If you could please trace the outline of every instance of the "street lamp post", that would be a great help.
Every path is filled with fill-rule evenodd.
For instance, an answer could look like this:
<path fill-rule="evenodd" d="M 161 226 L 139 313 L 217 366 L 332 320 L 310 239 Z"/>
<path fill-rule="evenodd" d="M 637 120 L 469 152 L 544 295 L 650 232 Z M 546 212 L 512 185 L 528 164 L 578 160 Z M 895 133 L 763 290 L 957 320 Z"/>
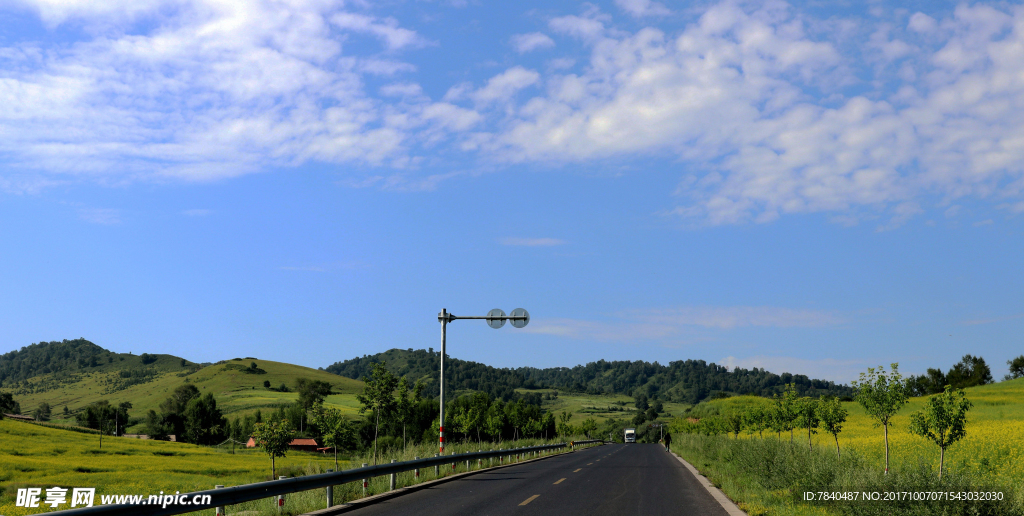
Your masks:
<path fill-rule="evenodd" d="M 448 323 L 458 319 L 479 319 L 486 320 L 488 325 L 495 329 L 499 329 L 504 325 L 506 320 L 511 321 L 512 326 L 518 328 L 526 327 L 530 319 L 529 313 L 525 309 L 517 308 L 507 315 L 501 309 L 493 309 L 485 316 L 455 316 L 443 308 L 438 315 L 438 320 L 442 326 L 441 358 L 440 365 L 440 402 L 439 425 L 439 444 L 440 454 L 443 455 L 444 449 L 444 369 L 446 350 L 446 328 Z"/>

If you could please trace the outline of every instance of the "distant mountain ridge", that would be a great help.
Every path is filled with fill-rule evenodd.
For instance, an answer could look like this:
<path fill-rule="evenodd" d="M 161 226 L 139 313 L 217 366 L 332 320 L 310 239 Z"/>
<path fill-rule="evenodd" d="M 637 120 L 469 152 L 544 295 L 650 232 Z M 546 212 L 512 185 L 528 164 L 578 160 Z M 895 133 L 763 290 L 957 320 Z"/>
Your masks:
<path fill-rule="evenodd" d="M 571 392 L 622 394 L 633 396 L 640 394 L 672 401 L 695 403 L 708 398 L 730 394 L 769 396 L 783 391 L 787 383 L 794 383 L 799 393 L 808 396 L 833 395 L 844 397 L 853 395 L 852 387 L 825 380 L 811 379 L 805 375 L 785 373 L 775 374 L 761 368 L 729 370 L 725 367 L 699 360 L 673 361 L 666 365 L 641 361 L 597 361 L 569 368 L 497 368 L 481 363 L 456 359 L 449 356 L 446 360 L 446 386 L 455 390 L 478 390 L 503 399 L 511 399 L 516 388 L 553 388 Z M 426 393 L 438 394 L 438 373 L 440 353 L 432 349 L 426 350 L 396 349 L 334 363 L 324 369 L 329 372 L 354 379 L 361 379 L 369 374 L 371 365 L 385 360 L 389 370 L 398 375 L 421 381 L 426 385 Z"/>

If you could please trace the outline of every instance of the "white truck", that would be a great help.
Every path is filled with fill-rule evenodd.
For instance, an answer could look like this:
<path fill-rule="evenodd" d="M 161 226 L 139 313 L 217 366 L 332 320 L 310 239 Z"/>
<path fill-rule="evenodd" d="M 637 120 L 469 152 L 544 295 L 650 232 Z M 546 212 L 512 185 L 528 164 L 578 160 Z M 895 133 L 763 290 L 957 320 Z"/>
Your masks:
<path fill-rule="evenodd" d="M 635 428 L 626 428 L 624 432 L 624 443 L 636 443 L 636 437 Z"/>

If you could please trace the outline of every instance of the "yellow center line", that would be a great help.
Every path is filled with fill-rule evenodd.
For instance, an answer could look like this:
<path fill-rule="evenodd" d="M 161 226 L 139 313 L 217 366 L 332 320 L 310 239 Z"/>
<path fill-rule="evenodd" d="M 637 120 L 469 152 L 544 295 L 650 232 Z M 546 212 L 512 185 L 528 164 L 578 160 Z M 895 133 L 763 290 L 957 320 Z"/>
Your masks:
<path fill-rule="evenodd" d="M 593 463 L 589 463 L 586 465 L 593 465 Z"/>
<path fill-rule="evenodd" d="M 524 506 L 528 504 L 532 501 L 539 497 L 541 495 L 534 495 L 519 504 L 520 506 Z"/>
<path fill-rule="evenodd" d="M 557 485 L 567 479 L 565 478 L 561 478 L 561 479 L 555 482 L 554 481 L 554 485 Z"/>
<path fill-rule="evenodd" d="M 581 471 L 582 468 L 578 468 L 580 469 L 577 469 L 573 471 L 574 473 L 577 472 Z"/>

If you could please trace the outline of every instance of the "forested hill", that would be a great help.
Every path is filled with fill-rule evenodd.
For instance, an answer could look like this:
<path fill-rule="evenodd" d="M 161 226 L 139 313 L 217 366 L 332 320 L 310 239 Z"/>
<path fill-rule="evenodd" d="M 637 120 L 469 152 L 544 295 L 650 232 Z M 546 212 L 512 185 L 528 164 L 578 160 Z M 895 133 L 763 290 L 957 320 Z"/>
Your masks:
<path fill-rule="evenodd" d="M 804 375 L 786 373 L 775 374 L 760 368 L 730 370 L 719 365 L 698 360 L 675 361 L 665 365 L 640 361 L 598 361 L 570 368 L 499 368 L 449 357 L 446 361 L 447 386 L 455 390 L 480 390 L 499 398 L 510 399 L 515 388 L 554 388 L 570 392 L 613 393 L 634 396 L 640 393 L 670 401 L 694 402 L 724 394 L 745 394 L 767 396 L 782 392 L 786 383 L 794 383 L 801 395 L 816 396 L 826 394 L 851 397 L 853 391 L 849 386 L 836 384 L 830 381 L 811 379 Z M 428 393 L 438 394 L 439 352 L 432 350 L 392 349 L 386 352 L 335 363 L 325 369 L 329 372 L 354 379 L 361 379 L 369 374 L 371 365 L 384 360 L 393 373 L 426 383 Z"/>
<path fill-rule="evenodd" d="M 196 366 L 196 364 L 172 355 L 143 353 L 140 355 L 111 352 L 85 339 L 68 340 L 37 343 L 0 355 L 0 387 L 14 387 L 30 378 L 50 373 L 65 374 L 104 371 L 129 370 L 142 368 L 153 371 L 176 371 Z"/>
<path fill-rule="evenodd" d="M 440 361 L 440 353 L 433 350 L 410 350 L 392 349 L 385 352 L 338 362 L 327 367 L 326 371 L 349 378 L 360 380 L 370 375 L 372 364 L 385 361 L 389 370 L 397 375 L 408 377 L 410 381 L 422 381 L 425 386 L 424 394 L 436 396 L 440 394 L 438 381 Z M 514 389 L 524 386 L 526 380 L 520 371 L 504 368 L 496 368 L 480 363 L 454 359 L 449 356 L 446 361 L 446 385 L 453 390 L 474 390 L 486 392 L 497 398 L 508 400 L 512 398 Z"/>

